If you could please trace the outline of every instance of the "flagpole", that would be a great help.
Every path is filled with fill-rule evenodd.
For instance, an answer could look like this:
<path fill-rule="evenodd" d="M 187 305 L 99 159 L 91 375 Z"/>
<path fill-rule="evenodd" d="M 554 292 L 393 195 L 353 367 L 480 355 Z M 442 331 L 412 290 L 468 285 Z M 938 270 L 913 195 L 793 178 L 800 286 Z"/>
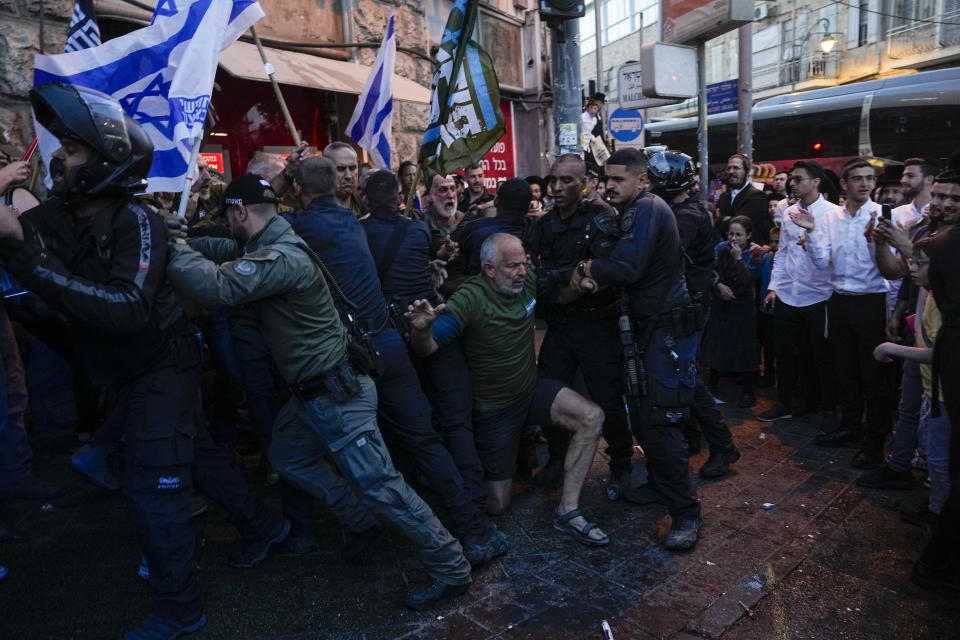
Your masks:
<path fill-rule="evenodd" d="M 203 136 L 202 129 L 200 135 L 194 139 L 186 176 L 177 214 L 180 217 L 185 217 L 185 212 L 187 203 L 194 180 L 189 176 L 190 168 L 195 167 L 198 159 L 199 149 Z"/>
<path fill-rule="evenodd" d="M 279 85 L 275 77 L 275 71 L 273 66 L 267 59 L 265 51 L 254 25 L 250 26 L 250 31 L 261 58 L 264 65 L 264 69 L 268 76 L 274 91 L 289 130 L 293 138 L 295 146 L 300 146 L 301 140 L 281 92 Z"/>
<path fill-rule="evenodd" d="M 421 172 L 421 167 L 418 162 L 414 179 L 407 197 L 404 211 L 407 217 L 412 217 L 410 214 L 412 205 L 416 192 Z"/>
<path fill-rule="evenodd" d="M 463 33 L 455 53 L 451 70 L 449 85 L 456 89 L 459 76 L 466 50 L 476 23 L 476 17 L 479 4 L 478 0 L 468 0 L 467 10 L 464 14 Z M 427 159 L 418 162 L 414 181 L 407 199 L 407 210 L 409 210 L 420 176 L 427 164 Z M 439 105 L 438 123 L 441 128 L 445 125 L 449 117 L 450 103 L 449 105 L 449 91 L 443 103 Z M 438 88 L 434 86 L 434 93 Z"/>

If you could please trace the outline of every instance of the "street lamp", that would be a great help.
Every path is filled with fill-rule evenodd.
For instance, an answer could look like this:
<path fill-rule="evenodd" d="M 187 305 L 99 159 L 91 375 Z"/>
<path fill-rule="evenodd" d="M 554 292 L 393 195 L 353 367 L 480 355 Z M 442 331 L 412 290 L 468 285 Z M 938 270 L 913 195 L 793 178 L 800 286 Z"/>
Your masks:
<path fill-rule="evenodd" d="M 799 79 L 800 67 L 807 43 L 817 27 L 822 23 L 824 24 L 823 38 L 819 41 L 819 47 L 825 56 L 831 52 L 837 43 L 836 37 L 830 33 L 830 20 L 825 17 L 817 20 L 808 28 L 798 47 L 794 40 L 793 63 L 790 70 L 791 77 L 794 88 L 797 80 Z M 820 63 L 825 65 L 825 59 Z"/>
<path fill-rule="evenodd" d="M 829 54 L 837 43 L 838 41 L 833 34 L 826 34 L 823 40 L 819 44 L 820 48 L 824 54 Z"/>
<path fill-rule="evenodd" d="M 830 23 L 829 19 L 824 17 L 819 19 L 810 26 L 803 39 L 799 48 L 801 57 L 808 41 L 816 28 L 821 22 L 824 23 L 824 38 L 820 41 L 819 46 L 824 53 L 830 53 L 838 40 L 830 33 Z"/>

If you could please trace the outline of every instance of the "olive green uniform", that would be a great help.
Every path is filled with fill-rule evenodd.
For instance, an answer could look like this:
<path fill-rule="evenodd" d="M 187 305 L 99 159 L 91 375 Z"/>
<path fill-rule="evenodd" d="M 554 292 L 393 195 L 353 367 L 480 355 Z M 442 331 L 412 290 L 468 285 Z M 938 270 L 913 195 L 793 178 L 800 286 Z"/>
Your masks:
<path fill-rule="evenodd" d="M 457 542 L 394 468 L 376 424 L 377 397 L 373 381 L 365 375 L 356 375 L 360 393 L 337 405 L 326 394 L 298 393 L 282 408 L 276 422 L 269 455 L 273 466 L 289 481 L 323 499 L 347 527 L 357 532 L 373 525 L 371 514 L 379 515 L 398 526 L 420 549 L 420 558 L 433 578 L 449 584 L 470 583 L 470 566 Z M 205 306 L 231 306 L 250 303 L 255 311 L 264 338 L 285 381 L 293 387 L 312 389 L 325 372 L 345 362 L 348 339 L 321 271 L 304 249 L 304 244 L 284 219 L 275 216 L 242 251 L 229 238 L 191 238 L 188 244 L 172 244 L 167 274 L 179 292 Z"/>

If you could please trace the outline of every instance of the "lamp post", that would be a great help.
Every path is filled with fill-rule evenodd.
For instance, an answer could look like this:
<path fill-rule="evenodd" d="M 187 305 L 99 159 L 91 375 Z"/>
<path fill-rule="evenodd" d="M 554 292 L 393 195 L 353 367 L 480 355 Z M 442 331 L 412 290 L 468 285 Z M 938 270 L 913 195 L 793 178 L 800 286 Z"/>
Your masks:
<path fill-rule="evenodd" d="M 800 66 L 807 43 L 817 27 L 820 23 L 824 23 L 824 38 L 820 41 L 819 46 L 824 55 L 829 54 L 837 43 L 837 40 L 830 31 L 830 20 L 825 17 L 815 21 L 807 30 L 798 47 L 795 40 L 791 68 L 792 90 L 795 90 L 795 86 L 799 73 Z"/>

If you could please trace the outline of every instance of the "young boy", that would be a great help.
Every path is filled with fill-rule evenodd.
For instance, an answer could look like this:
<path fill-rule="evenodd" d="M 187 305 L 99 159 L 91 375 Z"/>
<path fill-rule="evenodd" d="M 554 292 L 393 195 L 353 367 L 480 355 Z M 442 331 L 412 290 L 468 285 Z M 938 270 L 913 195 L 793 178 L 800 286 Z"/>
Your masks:
<path fill-rule="evenodd" d="M 930 285 L 928 274 L 929 258 L 926 252 L 928 238 L 914 244 L 913 258 L 908 261 L 911 278 L 921 288 L 916 318 L 923 319 L 916 325 L 916 347 L 910 347 L 888 342 L 882 343 L 875 348 L 874 355 L 878 361 L 889 362 L 894 357 L 917 361 L 920 365 L 924 392 L 922 399 L 919 430 L 921 447 L 926 452 L 931 490 L 926 517 L 922 519 L 932 524 L 940 512 L 950 492 L 949 455 L 951 424 L 941 393 L 937 399 L 932 398 L 932 362 L 933 346 L 942 323 L 941 314 L 932 295 L 928 293 Z M 934 401 L 939 404 L 939 415 L 934 418 L 932 410 Z"/>

